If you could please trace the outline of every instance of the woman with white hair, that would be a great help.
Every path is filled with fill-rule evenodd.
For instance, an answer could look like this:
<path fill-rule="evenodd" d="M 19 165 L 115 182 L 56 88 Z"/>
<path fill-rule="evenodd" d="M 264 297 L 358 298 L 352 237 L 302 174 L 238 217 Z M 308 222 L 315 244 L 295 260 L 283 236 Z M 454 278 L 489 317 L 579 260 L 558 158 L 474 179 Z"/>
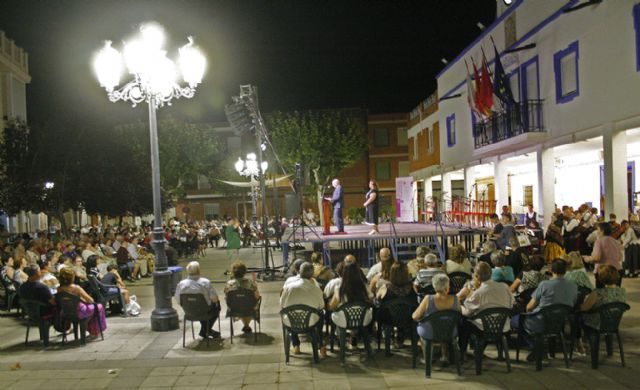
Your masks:
<path fill-rule="evenodd" d="M 448 276 L 443 273 L 432 276 L 432 284 L 436 293 L 432 295 L 425 296 L 420 304 L 412 315 L 413 320 L 419 321 L 430 314 L 442 310 L 453 310 L 460 311 L 460 305 L 456 295 L 449 295 L 449 290 L 450 284 Z M 423 339 L 431 339 L 433 335 L 432 325 L 428 322 L 423 322 L 418 325 L 417 329 L 419 336 Z M 442 360 L 446 362 L 446 356 L 448 356 L 446 344 L 442 344 Z"/>

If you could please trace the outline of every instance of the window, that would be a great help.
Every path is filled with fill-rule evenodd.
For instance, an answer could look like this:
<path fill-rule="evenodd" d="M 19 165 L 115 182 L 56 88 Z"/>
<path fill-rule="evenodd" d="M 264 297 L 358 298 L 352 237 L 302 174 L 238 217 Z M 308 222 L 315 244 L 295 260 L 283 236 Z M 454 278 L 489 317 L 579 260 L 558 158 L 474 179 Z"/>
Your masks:
<path fill-rule="evenodd" d="M 211 220 L 219 216 L 220 212 L 220 204 L 218 203 L 205 203 L 204 206 L 204 216 L 206 220 Z"/>
<path fill-rule="evenodd" d="M 375 129 L 374 130 L 374 146 L 377 147 L 385 147 L 389 146 L 389 138 L 388 129 L 384 128 L 377 128 Z"/>
<path fill-rule="evenodd" d="M 640 72 L 640 3 L 633 6 L 633 12 L 634 24 L 635 34 L 636 56 L 636 70 Z"/>
<path fill-rule="evenodd" d="M 456 142 L 456 133 L 455 129 L 456 125 L 455 120 L 455 113 L 449 116 L 448 115 L 446 119 L 447 133 L 447 143 L 448 147 L 452 147 L 455 146 Z"/>
<path fill-rule="evenodd" d="M 427 147 L 427 151 L 429 155 L 433 154 L 434 148 L 434 139 L 433 128 L 429 128 L 428 131 Z"/>
<path fill-rule="evenodd" d="M 519 70 L 517 67 L 513 72 L 508 75 L 508 78 L 512 93 L 515 101 L 518 102 L 520 101 L 520 83 Z"/>
<path fill-rule="evenodd" d="M 574 41 L 565 49 L 559 51 L 554 54 L 554 67 L 556 88 L 556 103 L 561 104 L 566 103 L 572 100 L 579 95 L 579 74 L 578 70 L 579 50 L 578 41 Z"/>
<path fill-rule="evenodd" d="M 419 138 L 420 134 L 416 134 L 416 137 L 412 137 L 411 140 L 413 153 L 412 154 L 412 160 L 418 160 L 419 158 Z"/>
<path fill-rule="evenodd" d="M 376 169 L 375 176 L 377 181 L 385 181 L 390 179 L 390 163 L 388 162 L 376 162 Z"/>
<path fill-rule="evenodd" d="M 398 164 L 398 177 L 405 177 L 410 176 L 410 163 L 407 161 L 400 161 Z"/>
<path fill-rule="evenodd" d="M 400 146 L 407 146 L 408 142 L 408 129 L 405 127 L 401 127 L 397 128 L 397 145 Z"/>
<path fill-rule="evenodd" d="M 538 100 L 540 95 L 538 63 L 538 57 L 536 56 L 522 64 L 520 73 L 521 77 L 521 101 L 534 100 Z"/>

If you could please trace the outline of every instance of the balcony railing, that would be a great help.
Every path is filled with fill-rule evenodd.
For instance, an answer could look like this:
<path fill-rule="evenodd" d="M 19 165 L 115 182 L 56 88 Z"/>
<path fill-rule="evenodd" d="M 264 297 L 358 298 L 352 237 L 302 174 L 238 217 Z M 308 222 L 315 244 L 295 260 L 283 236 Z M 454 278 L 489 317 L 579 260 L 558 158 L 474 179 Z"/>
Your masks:
<path fill-rule="evenodd" d="M 473 130 L 476 149 L 515 137 L 522 134 L 536 132 L 544 132 L 543 119 L 543 100 L 528 100 L 523 102 L 517 103 L 500 113 L 496 113 L 488 120 L 476 123 Z"/>

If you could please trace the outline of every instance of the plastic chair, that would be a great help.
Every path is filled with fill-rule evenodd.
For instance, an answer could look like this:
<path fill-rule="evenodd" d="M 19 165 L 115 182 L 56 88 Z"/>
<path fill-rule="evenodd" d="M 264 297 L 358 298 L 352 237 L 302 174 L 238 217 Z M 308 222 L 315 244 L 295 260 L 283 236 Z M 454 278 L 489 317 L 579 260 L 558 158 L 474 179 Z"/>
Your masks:
<path fill-rule="evenodd" d="M 123 296 L 119 287 L 115 285 L 108 285 L 101 282 L 93 275 L 89 275 L 88 279 L 92 297 L 106 308 L 108 305 L 110 310 L 113 314 L 112 306 L 112 302 L 117 301 L 121 308 L 121 311 L 126 318 L 127 316 L 127 312 Z M 110 288 L 116 288 L 117 292 L 110 293 L 108 292 Z"/>
<path fill-rule="evenodd" d="M 80 341 L 82 345 L 86 345 L 86 333 L 88 321 L 93 320 L 98 321 L 100 331 L 101 339 L 104 340 L 101 326 L 98 317 L 98 310 L 96 306 L 93 315 L 81 320 L 78 316 L 78 307 L 81 301 L 79 296 L 65 292 L 58 292 L 55 297 L 56 303 L 59 309 L 62 320 L 66 323 L 71 323 L 73 326 L 74 334 L 74 338 L 78 340 L 78 328 L 80 331 Z M 66 332 L 63 333 L 62 342 L 65 343 L 66 339 Z"/>
<path fill-rule="evenodd" d="M 454 295 L 458 293 L 464 286 L 467 281 L 471 279 L 471 275 L 464 272 L 454 272 L 448 275 L 450 281 L 450 285 L 449 294 Z"/>
<path fill-rule="evenodd" d="M 583 286 L 578 286 L 578 293 L 573 313 L 570 315 L 571 327 L 571 337 L 569 357 L 570 360 L 573 360 L 573 355 L 575 344 L 581 334 L 582 313 L 579 308 L 586 298 L 592 291 L 590 288 Z"/>
<path fill-rule="evenodd" d="M 588 328 L 591 356 L 591 365 L 593 369 L 597 369 L 599 364 L 599 356 L 600 336 L 605 335 L 607 355 L 612 357 L 612 336 L 615 335 L 617 339 L 620 352 L 621 364 L 625 368 L 624 352 L 621 338 L 619 332 L 619 325 L 624 312 L 631 308 L 628 304 L 621 302 L 612 302 L 600 306 L 587 312 L 591 314 L 598 314 L 600 317 L 600 330 Z"/>
<path fill-rule="evenodd" d="M 38 326 L 40 333 L 40 338 L 43 342 L 46 348 L 49 344 L 49 331 L 52 323 L 53 315 L 50 309 L 48 313 L 46 311 L 50 307 L 41 301 L 22 299 L 20 303 L 24 312 L 27 317 L 27 325 L 25 341 L 25 346 L 28 345 L 29 332 L 32 324 L 36 324 Z"/>
<path fill-rule="evenodd" d="M 534 350 L 536 362 L 536 371 L 542 370 L 542 361 L 544 353 L 544 340 L 555 340 L 555 338 L 560 338 L 562 348 L 566 367 L 569 368 L 569 359 L 564 334 L 564 325 L 566 320 L 572 312 L 572 307 L 561 304 L 555 304 L 543 308 L 539 311 L 535 313 L 521 314 L 518 335 L 519 340 L 516 352 L 516 361 L 519 361 L 519 353 L 523 340 L 525 330 L 523 325 L 526 318 L 541 317 L 543 324 L 543 331 L 531 334 L 535 341 Z M 550 341 L 550 355 L 554 355 L 554 348 L 555 344 Z"/>
<path fill-rule="evenodd" d="M 492 308 L 483 310 L 475 315 L 468 318 L 469 321 L 478 319 L 482 322 L 483 330 L 476 335 L 476 343 L 474 351 L 476 374 L 481 376 L 482 370 L 483 353 L 487 343 L 495 343 L 499 352 L 502 351 L 507 367 L 507 372 L 511 372 L 511 367 L 507 336 L 509 332 L 504 332 L 504 325 L 510 323 L 510 318 L 515 314 L 510 308 Z"/>
<path fill-rule="evenodd" d="M 256 323 L 259 328 L 260 326 L 260 313 L 261 299 L 256 299 L 254 291 L 246 289 L 240 288 L 239 289 L 230 291 L 226 294 L 226 299 L 227 307 L 226 317 L 230 319 L 230 340 L 233 344 L 234 327 L 233 326 L 233 317 L 251 317 L 254 322 L 254 342 L 257 342 L 257 338 Z"/>
<path fill-rule="evenodd" d="M 429 378 L 431 377 L 432 366 L 433 342 L 443 342 L 448 344 L 457 368 L 458 375 L 462 375 L 462 371 L 460 359 L 460 353 L 458 343 L 457 329 L 462 317 L 460 312 L 453 310 L 441 310 L 430 314 L 419 321 L 419 323 L 430 322 L 432 329 L 432 339 L 423 339 L 424 343 L 424 357 L 426 365 L 425 372 L 425 376 Z"/>
<path fill-rule="evenodd" d="M 4 279 L 0 278 L 0 281 L 4 290 L 4 307 L 5 311 L 10 312 L 15 306 L 17 309 L 17 313 L 20 314 L 19 296 L 18 295 L 17 290 L 13 284 L 7 283 Z"/>
<path fill-rule="evenodd" d="M 180 294 L 180 304 L 184 312 L 183 323 L 183 349 L 186 345 L 186 321 L 191 321 L 192 338 L 195 339 L 195 335 L 193 323 L 195 321 L 207 321 L 207 325 L 206 330 L 210 329 L 215 324 L 211 322 L 210 305 L 202 294 Z M 205 337 L 208 348 L 209 345 L 209 337 Z M 219 331 L 221 330 L 219 320 Z"/>
<path fill-rule="evenodd" d="M 418 348 L 417 339 L 418 339 L 415 324 L 412 318 L 412 314 L 418 306 L 404 298 L 395 298 L 382 304 L 378 311 L 377 319 L 379 330 L 383 330 L 385 341 L 385 356 L 391 356 L 390 345 L 394 328 L 399 329 L 403 329 L 410 334 L 411 339 L 412 357 L 412 367 L 416 368 Z M 378 336 L 378 350 L 380 350 L 380 339 Z"/>
<path fill-rule="evenodd" d="M 343 304 L 334 311 L 334 315 L 340 312 L 343 312 L 346 322 L 346 327 L 343 328 L 334 323 L 337 329 L 341 363 L 345 363 L 346 353 L 346 337 L 347 331 L 359 331 L 362 336 L 365 349 L 368 356 L 372 356 L 369 332 L 367 328 L 369 324 L 364 324 L 367 311 L 371 310 L 372 306 L 368 303 L 355 302 Z M 333 352 L 333 338 L 331 347 Z"/>
<path fill-rule="evenodd" d="M 288 366 L 290 359 L 291 332 L 298 334 L 310 334 L 313 353 L 313 359 L 315 363 L 319 362 L 318 350 L 320 341 L 320 336 L 316 324 L 310 324 L 312 314 L 318 314 L 318 321 L 322 320 L 319 310 L 307 305 L 292 305 L 281 310 L 280 314 L 282 321 L 282 325 L 284 344 L 285 358 L 285 362 Z M 291 325 L 285 325 L 284 318 L 286 316 Z"/>

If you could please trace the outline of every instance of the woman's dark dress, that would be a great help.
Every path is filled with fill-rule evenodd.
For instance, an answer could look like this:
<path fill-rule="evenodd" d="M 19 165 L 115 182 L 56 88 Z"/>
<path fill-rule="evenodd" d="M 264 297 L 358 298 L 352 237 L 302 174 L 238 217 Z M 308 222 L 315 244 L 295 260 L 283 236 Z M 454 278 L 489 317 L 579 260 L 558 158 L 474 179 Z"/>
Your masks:
<path fill-rule="evenodd" d="M 366 207 L 366 223 L 373 224 L 377 225 L 378 223 L 379 201 L 378 190 L 372 189 L 366 194 L 366 200 L 368 200 L 374 192 L 376 195 L 375 200 Z"/>

